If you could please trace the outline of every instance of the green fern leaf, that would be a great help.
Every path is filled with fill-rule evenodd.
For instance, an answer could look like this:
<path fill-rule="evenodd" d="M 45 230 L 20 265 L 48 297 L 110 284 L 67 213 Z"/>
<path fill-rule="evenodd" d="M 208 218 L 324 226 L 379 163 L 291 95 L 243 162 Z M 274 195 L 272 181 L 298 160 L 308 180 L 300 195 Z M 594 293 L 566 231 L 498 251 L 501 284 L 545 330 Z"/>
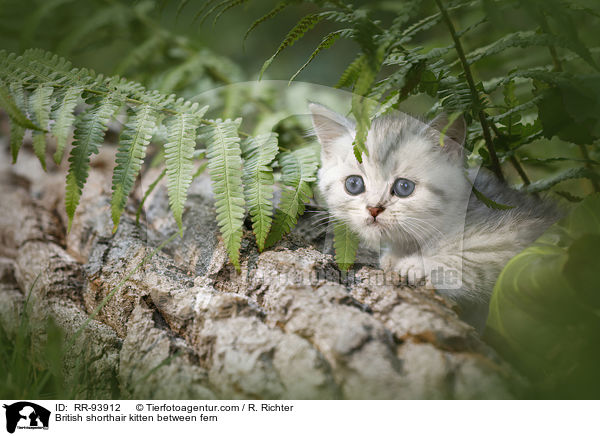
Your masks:
<path fill-rule="evenodd" d="M 162 48 L 167 40 L 165 35 L 161 32 L 153 34 L 146 40 L 142 43 L 131 49 L 127 55 L 123 58 L 115 68 L 114 73 L 120 75 L 124 74 L 139 66 L 144 62 L 148 61 L 154 54 L 162 52 Z"/>
<path fill-rule="evenodd" d="M 12 160 L 12 164 L 16 163 L 19 151 L 23 141 L 25 130 L 22 126 L 13 121 L 12 120 L 10 128 L 10 145 Z"/>
<path fill-rule="evenodd" d="M 198 19 L 203 16 L 205 12 L 211 5 L 211 4 L 215 2 L 217 0 L 206 0 L 198 12 L 194 15 L 193 19 L 193 23 L 194 22 Z"/>
<path fill-rule="evenodd" d="M 52 134 L 56 137 L 57 143 L 57 147 L 53 157 L 57 165 L 60 164 L 71 128 L 75 121 L 74 110 L 83 91 L 82 86 L 75 86 L 66 88 L 61 100 L 57 103 L 53 113 L 53 118 L 55 122 L 51 129 Z"/>
<path fill-rule="evenodd" d="M 178 5 L 176 11 L 176 19 L 178 19 L 182 11 L 189 2 L 189 0 L 181 0 Z"/>
<path fill-rule="evenodd" d="M 111 206 L 112 218 L 114 225 L 113 231 L 115 231 L 119 223 L 119 220 L 142 164 L 146 153 L 146 148 L 149 143 L 156 125 L 157 115 L 154 109 L 149 104 L 134 108 L 134 115 L 125 126 L 120 138 L 118 151 L 116 155 L 116 166 L 113 173 Z"/>
<path fill-rule="evenodd" d="M 549 34 L 542 34 L 531 31 L 518 31 L 504 36 L 496 41 L 486 46 L 478 48 L 466 56 L 469 64 L 472 64 L 482 59 L 505 51 L 506 49 L 515 47 L 524 48 L 536 46 L 557 47 L 568 49 L 577 54 L 595 68 L 596 66 L 595 62 L 585 47 L 585 51 L 581 52 L 581 46 L 571 40 L 562 37 Z M 453 63 L 458 64 L 458 60 Z"/>
<path fill-rule="evenodd" d="M 346 224 L 341 222 L 334 223 L 334 241 L 335 259 L 338 266 L 341 270 L 346 271 L 350 269 L 354 263 L 356 258 L 356 253 L 358 248 L 359 240 L 358 236 L 353 232 L 352 232 Z"/>
<path fill-rule="evenodd" d="M 368 151 L 365 144 L 370 126 L 371 122 L 371 115 L 378 102 L 374 99 L 365 96 L 374 82 L 377 72 L 368 66 L 368 63 L 364 63 L 365 68 L 361 71 L 355 85 L 352 97 L 352 112 L 356 119 L 356 134 L 353 144 L 354 154 L 358 162 L 361 163 L 363 154 L 368 155 Z"/>
<path fill-rule="evenodd" d="M 12 121 L 16 123 L 25 128 L 40 131 L 44 130 L 28 119 L 24 111 L 17 106 L 13 97 L 10 93 L 8 87 L 3 83 L 5 82 L 0 82 L 0 105 L 7 113 L 10 117 Z"/>
<path fill-rule="evenodd" d="M 310 14 L 303 17 L 288 33 L 273 56 L 264 62 L 259 74 L 259 80 L 261 79 L 265 71 L 279 54 L 286 48 L 291 46 L 304 35 L 307 31 L 311 29 L 324 18 L 321 14 Z"/>
<path fill-rule="evenodd" d="M 275 158 L 278 152 L 277 134 L 269 133 L 245 140 L 242 146 L 245 161 L 243 178 L 245 195 L 252 222 L 253 231 L 255 235 L 259 251 L 263 251 L 266 238 L 269 232 L 272 222 L 272 205 L 274 178 L 270 164 Z"/>
<path fill-rule="evenodd" d="M 290 79 L 289 82 L 290 84 L 297 77 L 300 72 L 304 70 L 321 51 L 325 49 L 331 48 L 334 44 L 340 37 L 344 33 L 348 32 L 348 29 L 343 29 L 338 31 L 329 33 L 321 42 L 313 52 L 305 63 Z"/>
<path fill-rule="evenodd" d="M 17 160 L 18 154 L 22 145 L 24 136 L 26 129 L 11 118 L 10 143 L 11 154 L 13 165 Z M 14 82 L 10 84 L 10 93 L 17 107 L 22 113 L 26 112 L 27 104 L 26 97 L 22 85 L 19 83 Z"/>
<path fill-rule="evenodd" d="M 193 169 L 192 160 L 196 143 L 196 131 L 201 121 L 201 116 L 191 113 L 181 113 L 174 116 L 167 124 L 167 142 L 164 146 L 167 172 L 167 183 L 169 202 L 173 214 L 181 233 L 183 233 L 182 222 L 183 209 L 187 198 L 187 192 L 192 180 Z"/>
<path fill-rule="evenodd" d="M 376 78 L 381 68 L 385 56 L 386 44 L 378 46 L 375 41 L 377 29 L 370 23 L 361 21 L 361 25 L 356 33 L 357 40 L 361 45 L 366 55 L 359 73 L 353 88 L 352 103 L 352 112 L 356 119 L 356 133 L 353 145 L 354 154 L 358 162 L 362 163 L 362 154 L 368 155 L 368 151 L 365 144 L 371 123 L 371 116 L 378 103 L 374 95 L 369 99 Z"/>
<path fill-rule="evenodd" d="M 362 163 L 362 155 L 364 154 L 368 156 L 368 151 L 366 147 L 366 141 L 371 122 L 370 116 L 376 105 L 376 101 L 366 98 L 354 97 L 357 95 L 353 93 L 353 102 L 352 106 L 353 113 L 356 118 L 356 132 L 353 144 L 353 150 L 356 160 L 360 163 Z"/>
<path fill-rule="evenodd" d="M 236 1 L 237 0 L 222 0 L 220 2 L 208 9 L 200 21 L 200 25 L 202 25 L 207 18 L 220 8 L 225 8 L 230 4 Z"/>
<path fill-rule="evenodd" d="M 254 21 L 245 34 L 243 38 L 243 44 L 246 41 L 250 33 L 257 27 L 266 21 L 274 17 L 280 13 L 284 9 L 292 3 L 291 1 L 282 1 L 277 4 L 273 9 L 258 19 Z"/>
<path fill-rule="evenodd" d="M 360 55 L 351 62 L 342 74 L 338 82 L 334 87 L 337 88 L 352 87 L 355 83 L 363 67 L 363 65 L 366 59 L 365 55 Z"/>
<path fill-rule="evenodd" d="M 409 41 L 414 35 L 418 33 L 429 29 L 439 23 L 442 19 L 442 16 L 439 12 L 422 19 L 412 25 L 407 27 L 402 34 L 402 41 Z"/>
<path fill-rule="evenodd" d="M 31 107 L 31 111 L 37 124 L 45 130 L 48 125 L 50 117 L 51 103 L 51 97 L 54 90 L 52 86 L 42 85 L 35 89 L 31 96 L 29 102 Z M 33 145 L 34 151 L 40 162 L 44 170 L 46 170 L 45 154 L 46 150 L 46 135 L 45 131 L 35 131 L 33 134 Z"/>
<path fill-rule="evenodd" d="M 600 181 L 600 175 L 588 168 L 582 167 L 577 167 L 564 170 L 556 174 L 531 184 L 525 187 L 526 192 L 536 193 L 548 190 L 554 186 L 566 180 L 586 178 L 590 180 Z"/>
<path fill-rule="evenodd" d="M 229 10 L 235 7 L 245 3 L 249 1 L 247 0 L 230 0 L 232 1 L 228 1 L 226 5 L 217 13 L 213 21 L 213 25 L 216 25 L 217 22 L 220 17 Z"/>
<path fill-rule="evenodd" d="M 239 271 L 239 252 L 241 244 L 244 215 L 244 198 L 242 182 L 242 164 L 240 142 L 237 132 L 241 119 L 236 121 L 228 120 L 222 121 L 217 119 L 214 125 L 203 127 L 201 135 L 207 146 L 208 169 L 211 176 L 216 208 L 218 225 L 231 262 Z"/>
<path fill-rule="evenodd" d="M 554 191 L 555 194 L 559 195 L 564 198 L 568 201 L 573 203 L 577 203 L 581 202 L 585 199 L 584 198 L 574 195 L 569 192 L 565 191 Z"/>
<path fill-rule="evenodd" d="M 281 239 L 283 236 L 294 228 L 297 222 L 297 216 L 304 214 L 305 204 L 313 195 L 310 183 L 315 181 L 315 175 L 317 168 L 317 157 L 313 149 L 307 148 L 302 148 L 293 151 L 282 153 L 279 159 L 282 175 L 281 181 L 285 186 L 274 218 L 272 227 L 265 243 L 265 247 L 270 247 Z"/>
<path fill-rule="evenodd" d="M 516 206 L 502 204 L 495 201 L 491 199 L 484 194 L 478 190 L 472 185 L 472 191 L 476 198 L 486 205 L 486 207 L 493 209 L 500 210 L 508 210 L 513 208 Z"/>
<path fill-rule="evenodd" d="M 66 209 L 68 217 L 68 230 L 70 230 L 75 211 L 78 205 L 83 187 L 88 177 L 89 164 L 91 155 L 98 153 L 98 148 L 102 144 L 107 127 L 109 122 L 119 108 L 116 97 L 111 93 L 86 112 L 77 124 L 75 129 L 73 147 L 71 150 L 69 160 L 70 164 L 67 176 L 65 198 Z"/>

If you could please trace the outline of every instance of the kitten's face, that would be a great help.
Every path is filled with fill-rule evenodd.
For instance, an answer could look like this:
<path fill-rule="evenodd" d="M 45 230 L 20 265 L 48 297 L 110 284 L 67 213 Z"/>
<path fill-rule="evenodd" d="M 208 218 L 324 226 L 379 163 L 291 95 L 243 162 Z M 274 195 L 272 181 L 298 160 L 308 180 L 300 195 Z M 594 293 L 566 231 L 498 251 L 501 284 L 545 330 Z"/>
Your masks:
<path fill-rule="evenodd" d="M 354 157 L 352 147 L 354 128 L 349 120 L 321 106 L 312 104 L 311 108 L 316 133 L 322 145 L 322 164 L 319 173 L 319 187 L 334 218 L 345 222 L 370 245 L 375 248 L 383 241 L 393 241 L 410 245 L 426 245 L 434 238 L 439 238 L 463 220 L 471 187 L 463 174 L 461 146 L 449 137 L 444 139 L 444 147 L 440 147 L 438 130 L 408 116 L 378 118 L 373 121 L 366 143 L 369 155 L 363 155 L 363 163 L 359 164 Z M 453 124 L 452 131 L 461 143 L 464 139 L 464 128 L 462 134 Z M 459 128 L 465 125 L 461 119 Z"/>

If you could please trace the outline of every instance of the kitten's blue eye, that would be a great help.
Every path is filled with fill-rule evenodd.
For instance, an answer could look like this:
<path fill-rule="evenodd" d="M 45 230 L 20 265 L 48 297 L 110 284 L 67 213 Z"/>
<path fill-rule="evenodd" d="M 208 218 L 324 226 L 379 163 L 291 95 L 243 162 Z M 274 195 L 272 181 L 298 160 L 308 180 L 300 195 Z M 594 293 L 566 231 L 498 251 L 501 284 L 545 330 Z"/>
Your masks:
<path fill-rule="evenodd" d="M 353 175 L 347 178 L 345 182 L 345 187 L 347 192 L 352 195 L 357 195 L 365 191 L 364 181 L 361 176 Z"/>
<path fill-rule="evenodd" d="M 400 178 L 395 181 L 392 188 L 392 193 L 399 197 L 406 197 L 410 195 L 414 190 L 415 186 L 414 182 L 407 179 Z"/>

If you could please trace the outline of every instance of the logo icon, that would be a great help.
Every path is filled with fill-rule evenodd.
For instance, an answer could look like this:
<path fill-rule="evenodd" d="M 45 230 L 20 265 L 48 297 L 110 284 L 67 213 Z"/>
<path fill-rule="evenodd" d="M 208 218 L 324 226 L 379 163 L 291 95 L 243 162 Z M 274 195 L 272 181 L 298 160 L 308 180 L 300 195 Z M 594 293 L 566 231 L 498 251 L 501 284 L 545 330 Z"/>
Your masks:
<path fill-rule="evenodd" d="M 6 409 L 6 428 L 9 433 L 14 433 L 16 428 L 23 429 L 48 429 L 50 415 L 50 411 L 34 403 L 22 401 L 7 405 L 2 406 Z"/>

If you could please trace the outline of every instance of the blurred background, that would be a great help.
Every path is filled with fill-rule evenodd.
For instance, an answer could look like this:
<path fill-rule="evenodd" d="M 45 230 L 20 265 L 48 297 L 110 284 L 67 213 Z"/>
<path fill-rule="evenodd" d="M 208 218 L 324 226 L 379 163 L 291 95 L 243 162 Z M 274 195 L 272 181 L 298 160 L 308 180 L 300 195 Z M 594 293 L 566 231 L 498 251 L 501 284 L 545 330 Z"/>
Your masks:
<path fill-rule="evenodd" d="M 337 7 L 334 2 L 285 2 L 286 7 L 246 35 L 253 22 L 279 6 L 278 2 L 262 0 L 245 1 L 85 0 L 5 0 L 0 3 L 0 35 L 2 48 L 17 53 L 33 47 L 42 48 L 67 58 L 76 66 L 89 68 L 107 75 L 123 75 L 152 89 L 189 98 L 201 92 L 231 83 L 256 80 L 264 61 L 273 55 L 289 30 L 305 15 Z M 509 41 L 470 66 L 476 81 L 484 85 L 494 84 L 511 72 L 543 66 L 588 75 L 592 70 L 582 55 L 581 46 L 593 59 L 598 60 L 600 35 L 593 27 L 598 24 L 599 6 L 596 0 L 551 1 L 546 3 L 535 0 L 483 0 L 471 2 L 447 2 L 466 53 L 471 53 L 519 32 L 545 33 L 535 12 L 542 9 L 547 24 L 559 39 L 570 40 L 559 48 L 547 43 L 517 43 Z M 585 159 L 580 146 L 545 133 L 518 148 L 519 158 L 532 182 L 581 164 L 568 159 Z M 386 30 L 395 25 L 403 30 L 437 13 L 435 1 L 412 2 L 390 1 L 352 1 L 354 10 L 367 10 L 369 18 Z M 294 80 L 334 86 L 346 68 L 361 50 L 360 41 L 342 37 L 337 40 L 334 47 L 322 51 Z M 306 61 L 325 35 L 345 26 L 333 20 L 323 20 L 290 47 L 281 52 L 265 73 L 264 78 L 288 80 Z M 439 20 L 421 28 L 403 44 L 405 48 L 423 53 L 445 50 L 440 57 L 455 75 L 462 73 L 453 50 L 447 50 L 452 41 L 445 25 Z M 539 111 L 532 100 L 535 88 L 541 86 L 534 80 L 518 78 L 511 83 L 516 101 L 521 105 L 518 115 L 522 125 L 534 123 Z M 413 114 L 427 113 L 440 97 L 420 89 L 410 93 L 395 107 Z M 214 115 L 226 117 L 238 116 L 256 109 L 247 107 L 233 94 L 212 103 L 211 108 L 223 111 Z M 586 178 L 571 179 L 560 184 L 558 191 L 571 200 L 583 198 L 594 189 Z M 488 96 L 491 114 L 506 101 L 504 87 L 494 85 Z M 398 67 L 387 60 L 378 73 L 378 78 L 390 78 Z M 513 165 L 505 165 L 508 179 L 516 185 L 523 182 Z M 404 13 L 413 18 L 398 26 L 398 17 Z M 597 146 L 587 151 L 597 158 Z M 472 137 L 470 147 L 477 149 L 476 140 Z M 568 25 L 560 21 L 560 15 L 568 18 Z M 266 96 L 263 102 L 268 109 L 270 103 Z M 592 102 L 588 110 L 598 109 Z"/>

